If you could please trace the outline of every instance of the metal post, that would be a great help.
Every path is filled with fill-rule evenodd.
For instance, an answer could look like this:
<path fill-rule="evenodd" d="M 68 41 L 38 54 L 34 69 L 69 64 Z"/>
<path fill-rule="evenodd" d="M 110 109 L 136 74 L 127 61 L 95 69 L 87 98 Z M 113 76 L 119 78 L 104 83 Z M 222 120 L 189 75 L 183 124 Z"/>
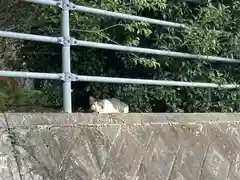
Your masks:
<path fill-rule="evenodd" d="M 63 84 L 63 103 L 64 111 L 70 113 L 72 112 L 72 106 L 71 87 L 71 66 L 70 47 L 70 37 L 69 18 L 69 0 L 62 0 L 62 5 L 61 32 L 64 39 L 64 42 L 62 48 L 62 71 L 65 75 L 65 78 Z"/>

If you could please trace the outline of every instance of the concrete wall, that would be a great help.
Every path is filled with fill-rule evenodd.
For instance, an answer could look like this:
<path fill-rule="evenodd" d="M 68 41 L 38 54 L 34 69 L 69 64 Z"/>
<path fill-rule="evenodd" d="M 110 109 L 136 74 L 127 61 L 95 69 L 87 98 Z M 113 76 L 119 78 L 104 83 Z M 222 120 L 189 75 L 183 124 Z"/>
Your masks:
<path fill-rule="evenodd" d="M 240 114 L 132 114 L 110 115 L 82 114 L 16 114 L 0 114 L 0 180 L 6 180 L 108 180 L 206 180 L 210 179 L 223 180 L 235 180 L 240 179 L 240 124 Z"/>

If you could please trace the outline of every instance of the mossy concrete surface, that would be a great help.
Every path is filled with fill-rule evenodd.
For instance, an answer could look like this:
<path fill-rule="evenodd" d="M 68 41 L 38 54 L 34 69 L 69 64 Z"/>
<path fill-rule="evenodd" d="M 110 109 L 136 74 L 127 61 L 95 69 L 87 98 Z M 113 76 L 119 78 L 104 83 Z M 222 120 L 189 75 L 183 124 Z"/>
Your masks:
<path fill-rule="evenodd" d="M 102 180 L 208 180 L 212 179 L 221 180 L 235 180 L 240 179 L 240 114 L 209 113 L 199 114 L 166 113 L 160 114 L 93 114 L 37 113 L 6 113 L 0 115 L 0 180 L 6 180 Z"/>

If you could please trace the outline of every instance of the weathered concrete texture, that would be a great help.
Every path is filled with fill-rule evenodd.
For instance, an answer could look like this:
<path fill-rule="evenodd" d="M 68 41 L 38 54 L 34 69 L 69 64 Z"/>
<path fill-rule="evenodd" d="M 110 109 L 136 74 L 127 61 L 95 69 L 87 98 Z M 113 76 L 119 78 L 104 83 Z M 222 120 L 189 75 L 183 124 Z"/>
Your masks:
<path fill-rule="evenodd" d="M 19 173 L 16 159 L 15 155 L 14 150 L 11 143 L 11 136 L 10 138 L 4 115 L 2 114 L 0 114 L 0 179 L 16 180 L 20 180 L 20 176 Z"/>
<path fill-rule="evenodd" d="M 127 179 L 136 180 L 206 180 L 210 179 L 223 180 L 235 180 L 240 179 L 240 114 L 126 114 L 112 115 L 80 114 L 14 114 L 8 114 L 0 115 L 0 133 L 1 137 L 0 146 L 0 179 L 29 180 L 77 180 L 81 179 L 86 180 L 123 180 Z M 11 140 L 9 142 L 8 134 L 10 134 Z"/>

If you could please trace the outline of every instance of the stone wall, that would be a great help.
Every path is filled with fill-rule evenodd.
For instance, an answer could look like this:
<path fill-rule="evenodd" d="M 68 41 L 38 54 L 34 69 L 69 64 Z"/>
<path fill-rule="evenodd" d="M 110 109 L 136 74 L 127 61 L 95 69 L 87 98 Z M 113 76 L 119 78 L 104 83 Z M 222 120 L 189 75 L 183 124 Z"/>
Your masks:
<path fill-rule="evenodd" d="M 210 179 L 223 180 L 235 180 L 240 179 L 240 157 L 239 153 L 240 149 L 240 130 L 239 126 L 240 118 L 240 114 L 130 114 L 108 115 L 84 114 L 62 114 L 58 113 L 46 114 L 10 114 L 0 114 L 0 180 L 97 180 L 194 180 L 206 180 Z"/>

